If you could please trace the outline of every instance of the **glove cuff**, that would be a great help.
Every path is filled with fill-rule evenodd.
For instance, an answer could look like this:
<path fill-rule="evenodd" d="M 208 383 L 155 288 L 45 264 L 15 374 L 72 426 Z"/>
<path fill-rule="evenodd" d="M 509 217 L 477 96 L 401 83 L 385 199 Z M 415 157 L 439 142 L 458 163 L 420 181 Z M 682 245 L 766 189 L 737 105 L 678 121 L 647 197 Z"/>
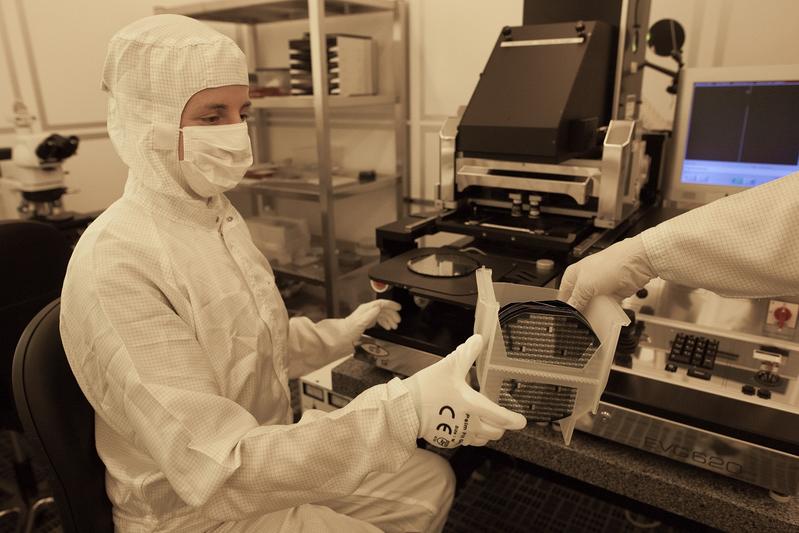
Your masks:
<path fill-rule="evenodd" d="M 344 342 L 350 347 L 358 341 L 362 335 L 364 330 L 359 325 L 355 319 L 350 314 L 350 316 L 339 319 L 341 324 L 340 331 L 341 336 Z"/>
<path fill-rule="evenodd" d="M 648 278 L 647 281 L 657 277 L 658 275 L 648 253 L 646 243 L 647 232 L 637 235 L 630 240 L 633 248 L 633 252 L 630 256 L 634 259 L 636 269 L 639 274 Z"/>

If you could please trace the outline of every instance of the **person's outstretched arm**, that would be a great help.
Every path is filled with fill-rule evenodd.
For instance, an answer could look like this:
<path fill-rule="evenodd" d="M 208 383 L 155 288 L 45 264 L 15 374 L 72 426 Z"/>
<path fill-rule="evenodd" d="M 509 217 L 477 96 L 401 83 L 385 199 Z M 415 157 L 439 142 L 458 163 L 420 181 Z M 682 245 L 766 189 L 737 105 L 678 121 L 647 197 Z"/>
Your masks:
<path fill-rule="evenodd" d="M 291 378 L 297 377 L 321 367 L 328 363 L 353 351 L 353 344 L 360 338 L 364 331 L 377 325 L 387 330 L 396 329 L 401 319 L 399 313 L 401 305 L 388 299 L 377 299 L 361 305 L 347 317 L 339 319 L 327 319 L 314 323 L 306 317 L 295 317 L 290 319 L 288 341 L 289 374 Z"/>
<path fill-rule="evenodd" d="M 799 172 L 695 209 L 648 230 L 637 236 L 620 242 L 569 267 L 564 274 L 559 297 L 582 310 L 594 295 L 605 294 L 623 298 L 631 295 L 655 276 L 688 286 L 705 288 L 724 296 L 751 298 L 799 294 Z"/>

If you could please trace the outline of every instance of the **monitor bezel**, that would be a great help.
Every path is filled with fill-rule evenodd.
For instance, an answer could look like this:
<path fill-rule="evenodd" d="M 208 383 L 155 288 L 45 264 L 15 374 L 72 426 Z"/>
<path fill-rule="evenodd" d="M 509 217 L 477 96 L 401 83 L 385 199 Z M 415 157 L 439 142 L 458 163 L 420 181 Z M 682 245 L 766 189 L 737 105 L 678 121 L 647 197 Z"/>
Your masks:
<path fill-rule="evenodd" d="M 689 207 L 705 204 L 718 199 L 748 189 L 743 187 L 681 183 L 681 178 L 692 106 L 695 83 L 716 82 L 752 82 L 799 81 L 799 63 L 789 65 L 771 65 L 699 68 L 687 68 L 681 71 L 669 161 L 668 179 L 663 196 L 669 204 L 681 207 Z"/>

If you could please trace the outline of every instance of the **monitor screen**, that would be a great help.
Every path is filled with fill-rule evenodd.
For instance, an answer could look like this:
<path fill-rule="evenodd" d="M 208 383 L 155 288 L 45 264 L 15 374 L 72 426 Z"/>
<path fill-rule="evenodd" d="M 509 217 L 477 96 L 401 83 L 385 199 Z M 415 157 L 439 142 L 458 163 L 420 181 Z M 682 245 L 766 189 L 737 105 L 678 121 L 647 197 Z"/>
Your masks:
<path fill-rule="evenodd" d="M 692 92 L 681 171 L 678 179 L 682 184 L 693 185 L 742 188 L 756 186 L 799 170 L 799 79 L 782 81 L 692 81 Z"/>
<path fill-rule="evenodd" d="M 799 171 L 799 64 L 694 68 L 685 68 L 680 75 L 672 142 L 665 162 L 669 179 L 662 184 L 666 205 L 689 208 L 702 205 Z"/>

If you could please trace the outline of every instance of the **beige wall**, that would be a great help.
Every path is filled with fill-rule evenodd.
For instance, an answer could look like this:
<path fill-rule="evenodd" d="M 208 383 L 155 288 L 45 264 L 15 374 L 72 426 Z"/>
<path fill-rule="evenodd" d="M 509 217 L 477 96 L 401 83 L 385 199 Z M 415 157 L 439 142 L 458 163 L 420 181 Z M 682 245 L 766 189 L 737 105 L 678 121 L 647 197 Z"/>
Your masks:
<path fill-rule="evenodd" d="M 121 194 L 126 172 L 104 133 L 105 97 L 98 87 L 107 40 L 120 26 L 152 12 L 153 0 L 0 0 L 0 146 L 10 144 L 11 101 L 19 96 L 38 118 L 44 130 L 81 136 L 80 153 L 66 162 L 68 186 L 79 191 L 64 198 L 67 207 L 81 211 L 102 209 Z M 445 117 L 467 102 L 501 26 L 521 24 L 523 0 L 495 0 L 488 8 L 486 0 L 408 0 L 410 8 L 411 188 L 413 197 L 432 199 L 438 164 L 438 130 Z M 799 3 L 794 0 L 653 0 L 651 22 L 668 17 L 677 18 L 686 28 L 685 60 L 688 66 L 764 64 L 799 62 L 799 39 L 795 38 L 795 21 L 799 20 Z M 347 168 L 391 169 L 394 146 L 390 123 L 371 111 L 337 116 L 333 124 L 334 156 Z M 272 156 L 300 158 L 313 153 L 314 138 L 310 114 L 280 114 L 272 116 L 269 145 Z M 393 203 L 389 193 L 361 200 L 351 199 L 339 205 L 338 235 L 353 238 L 371 234 L 371 227 L 393 217 Z M 653 71 L 645 75 L 644 94 L 649 116 L 669 121 L 673 112 L 673 98 L 664 92 L 669 80 Z M 264 65 L 279 66 L 286 37 L 300 31 L 296 23 L 279 25 L 260 40 Z M 0 217 L 12 215 L 17 198 L 1 192 Z M 370 29 L 386 22 L 368 18 L 353 22 Z M 293 202 L 281 208 L 313 212 L 313 206 Z M 156 0 L 159 5 L 178 5 L 184 1 Z M 651 60 L 670 66 L 669 60 L 656 57 Z M 241 37 L 235 30 L 225 27 L 226 34 Z"/>
<path fill-rule="evenodd" d="M 66 208 L 82 211 L 101 209 L 113 202 L 121 193 L 127 170 L 116 155 L 105 133 L 105 96 L 100 90 L 100 76 L 108 40 L 115 31 L 129 22 L 152 13 L 151 2 L 118 0 L 72 0 L 65 2 L 46 0 L 0 0 L 0 59 L 0 141 L 0 145 L 7 146 L 14 140 L 10 130 L 13 99 L 21 99 L 35 117 L 42 131 L 79 136 L 81 140 L 78 154 L 66 162 L 67 184 L 74 193 L 64 197 Z M 13 216 L 18 197 L 2 187 L 3 200 L 0 215 Z M 177 3 L 172 0 L 162 0 L 162 4 Z"/>

